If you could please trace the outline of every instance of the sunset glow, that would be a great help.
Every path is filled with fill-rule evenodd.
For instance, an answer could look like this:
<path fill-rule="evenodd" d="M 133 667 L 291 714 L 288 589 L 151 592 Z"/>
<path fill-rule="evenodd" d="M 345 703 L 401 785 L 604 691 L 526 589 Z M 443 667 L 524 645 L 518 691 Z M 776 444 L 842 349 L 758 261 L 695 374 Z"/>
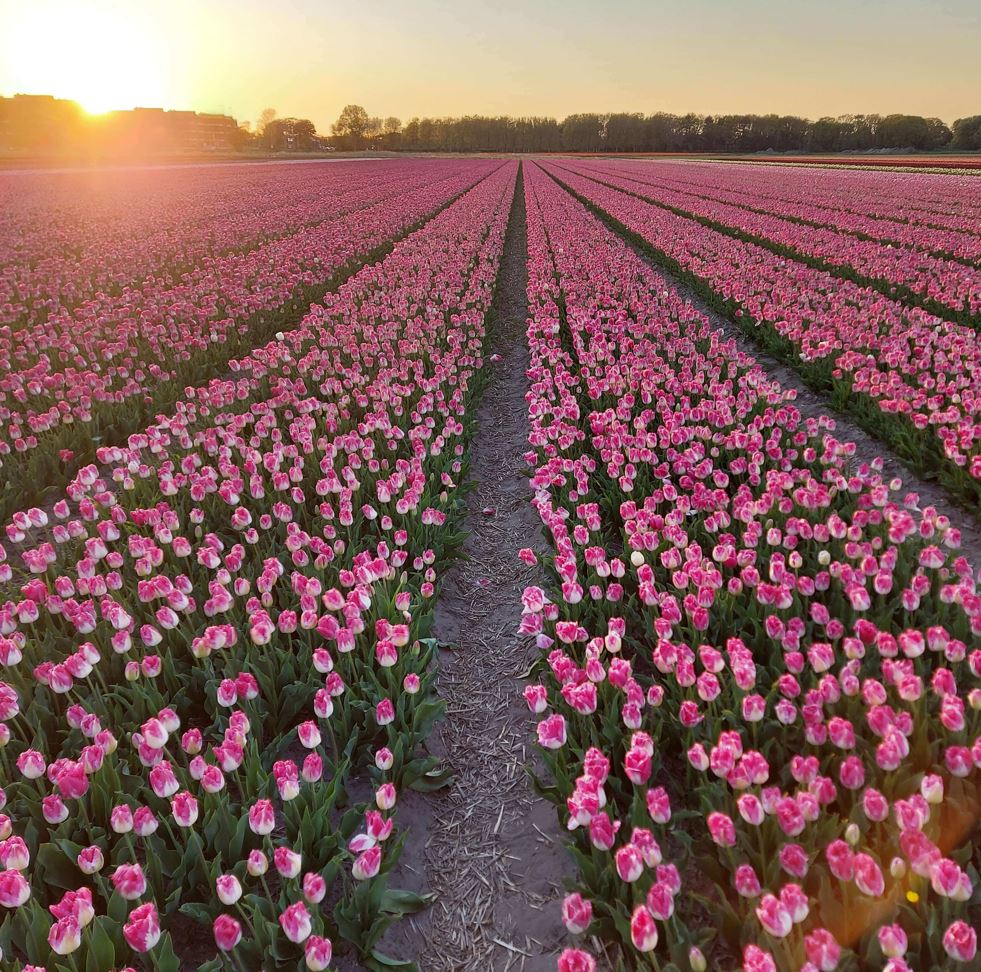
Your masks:
<path fill-rule="evenodd" d="M 13 79 L 7 86 L 19 92 L 49 94 L 77 101 L 88 113 L 97 114 L 114 109 L 141 106 L 171 107 L 171 93 L 165 68 L 165 56 L 148 20 L 137 7 L 88 4 L 32 5 L 5 10 L 2 29 L 5 69 Z M 52 29 L 52 16 L 56 16 L 56 29 Z"/>
<path fill-rule="evenodd" d="M 787 4 L 772 0 L 747 0 L 736 5 L 710 0 L 619 0 L 608 8 L 591 0 L 467 1 L 421 0 L 409 5 L 390 0 L 354 5 L 334 0 L 291 0 L 274 6 L 260 0 L 81 0 L 0 0 L 0 94 L 41 93 L 80 100 L 91 111 L 138 105 L 222 112 L 254 122 L 265 107 L 310 120 L 326 132 L 345 104 L 356 102 L 379 116 L 494 114 L 563 116 L 573 112 L 652 111 L 711 113 L 771 112 L 806 116 L 906 112 L 952 120 L 974 113 L 981 84 L 981 20 L 974 0 L 927 4 L 873 0 L 859 6 L 840 0 Z"/>

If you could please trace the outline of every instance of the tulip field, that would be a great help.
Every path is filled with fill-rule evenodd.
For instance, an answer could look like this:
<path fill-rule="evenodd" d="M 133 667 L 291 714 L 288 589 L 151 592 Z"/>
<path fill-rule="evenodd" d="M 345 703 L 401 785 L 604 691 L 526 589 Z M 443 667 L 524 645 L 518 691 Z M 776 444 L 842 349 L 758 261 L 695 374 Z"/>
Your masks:
<path fill-rule="evenodd" d="M 632 159 L 401 158 L 367 161 L 0 174 L 0 971 L 37 972 L 488 969 L 492 972 L 942 972 L 981 969 L 981 573 L 976 562 L 981 475 L 981 187 L 978 176 Z M 476 516 L 498 524 L 519 581 L 502 638 L 517 660 L 513 699 L 525 742 L 509 753 L 525 794 L 549 808 L 554 837 L 492 805 L 493 834 L 463 813 L 451 855 L 418 867 L 426 807 L 489 799 L 439 752 L 440 726 L 459 717 L 441 689 L 441 664 L 468 649 L 466 624 L 454 646 L 438 638 L 441 600 Z M 539 834 L 568 874 L 546 903 L 560 934 L 509 938 L 508 904 L 476 916 L 462 899 L 452 942 L 424 923 L 435 869 L 463 868 L 471 848 L 488 841 L 515 860 Z M 513 435 L 524 499 L 476 509 L 469 498 L 481 436 Z M 496 429 L 480 416 L 501 368 L 523 379 L 523 396 Z M 499 951 L 494 964 L 453 960 L 478 925 Z M 767 369 L 775 357 L 805 383 L 811 407 Z M 503 345 L 505 301 L 520 305 L 516 351 Z M 452 607 L 460 617 L 495 589 L 489 579 Z M 874 438 L 874 455 L 848 436 L 858 426 Z M 500 269 L 518 246 L 519 283 Z M 898 456 L 910 471 L 907 482 L 887 471 Z"/>
<path fill-rule="evenodd" d="M 976 376 L 981 367 L 977 326 L 941 317 L 872 288 L 787 255 L 787 249 L 767 236 L 758 236 L 766 245 L 710 227 L 666 202 L 663 192 L 647 188 L 620 174 L 624 166 L 609 162 L 601 174 L 580 165 L 556 165 L 551 171 L 583 199 L 600 208 L 642 242 L 655 247 L 659 260 L 693 284 L 717 310 L 733 317 L 763 345 L 789 358 L 808 380 L 825 391 L 836 407 L 852 412 L 871 431 L 924 474 L 937 477 L 971 506 L 981 501 L 981 403 Z M 953 276 L 970 275 L 968 305 L 981 301 L 981 278 L 976 270 L 956 262 Z M 966 189 L 967 202 L 951 207 L 980 219 L 981 207 Z M 800 251 L 805 252 L 813 228 L 788 222 L 802 240 Z M 919 265 L 920 252 L 909 248 L 903 251 L 911 264 Z"/>

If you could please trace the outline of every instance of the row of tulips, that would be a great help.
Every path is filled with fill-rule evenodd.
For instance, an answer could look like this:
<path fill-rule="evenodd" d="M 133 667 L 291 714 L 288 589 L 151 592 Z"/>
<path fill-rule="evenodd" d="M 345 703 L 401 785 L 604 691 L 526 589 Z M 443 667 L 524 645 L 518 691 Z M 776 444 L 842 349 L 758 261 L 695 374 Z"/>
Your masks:
<path fill-rule="evenodd" d="M 380 199 L 385 187 L 396 192 L 416 164 L 378 162 L 346 164 L 172 167 L 0 176 L 0 324 L 16 328 L 38 323 L 54 313 L 66 312 L 92 301 L 104 301 L 147 283 L 157 286 L 178 282 L 183 274 L 217 257 L 247 250 L 364 205 L 366 184 Z"/>
<path fill-rule="evenodd" d="M 0 767 L 3 773 L 0 854 L 0 948 L 37 969 L 106 972 L 122 965 L 171 972 L 192 961 L 202 970 L 326 969 L 338 940 L 348 942 L 369 969 L 409 966 L 376 951 L 389 923 L 424 904 L 419 897 L 387 887 L 405 835 L 397 826 L 398 797 L 406 788 L 439 789 L 447 779 L 423 744 L 442 708 L 434 692 L 430 624 L 439 572 L 456 547 L 472 400 L 479 389 L 483 339 L 514 190 L 516 165 L 499 165 L 475 187 L 312 309 L 297 328 L 231 364 L 231 375 L 188 390 L 173 411 L 121 446 L 105 447 L 50 510 L 28 509 L 8 522 L 0 574 L 11 596 L 0 609 Z"/>
<path fill-rule="evenodd" d="M 605 968 L 701 971 L 711 966 L 757 972 L 872 970 L 927 972 L 976 967 L 981 815 L 981 597 L 973 570 L 958 553 L 959 530 L 871 464 L 856 464 L 853 445 L 835 438 L 833 419 L 802 417 L 793 398 L 539 166 L 527 166 L 530 450 L 534 504 L 552 548 L 549 589 L 525 589 L 521 633 L 536 638 L 542 652 L 538 681 L 525 691 L 552 781 L 544 785 L 569 831 L 580 884 L 561 909 L 570 933 L 606 943 Z M 585 944 L 567 948 L 557 961 L 560 972 L 594 972 L 596 952 Z"/>
<path fill-rule="evenodd" d="M 935 475 L 966 501 L 981 499 L 981 402 L 976 393 L 974 376 L 981 370 L 981 344 L 974 329 L 946 321 L 800 263 L 782 258 L 765 248 L 725 235 L 618 189 L 579 174 L 580 166 L 548 164 L 547 168 L 584 199 L 602 211 L 721 312 L 732 319 L 768 350 L 790 362 L 809 382 L 829 394 L 836 406 L 853 412 L 862 423 L 925 474 Z"/>
<path fill-rule="evenodd" d="M 590 175 L 728 234 L 765 246 L 777 253 L 876 290 L 891 298 L 899 297 L 943 317 L 969 325 L 981 325 L 981 269 L 914 249 L 869 240 L 835 229 L 803 223 L 743 205 L 730 199 L 724 190 L 709 193 L 665 184 L 651 167 L 635 163 L 605 162 L 587 166 Z"/>
<path fill-rule="evenodd" d="M 749 166 L 759 178 L 777 177 L 783 185 L 792 186 L 795 197 L 822 203 L 829 207 L 904 223 L 974 233 L 981 210 L 973 175 L 953 168 L 941 173 L 942 166 L 933 166 L 928 174 L 911 166 L 888 172 L 879 167 L 865 169 L 824 166 L 810 163 L 803 167 L 762 165 Z M 942 174 L 955 178 L 935 179 L 935 174 Z"/>
<path fill-rule="evenodd" d="M 974 265 L 981 264 L 981 239 L 977 232 L 981 209 L 976 202 L 977 184 L 961 178 L 941 178 L 883 173 L 857 179 L 857 173 L 823 170 L 816 179 L 811 171 L 748 165 L 698 164 L 659 161 L 655 164 L 631 167 L 635 178 L 641 177 L 676 190 L 722 200 L 752 210 L 786 217 L 804 224 L 831 228 L 881 243 L 907 247 Z M 932 204 L 940 211 L 917 209 Z"/>
<path fill-rule="evenodd" d="M 7 483 L 0 496 L 0 514 L 40 484 L 64 486 L 64 470 L 71 474 L 92 460 L 95 446 L 139 430 L 158 411 L 168 412 L 184 387 L 223 373 L 229 360 L 294 325 L 309 305 L 363 263 L 376 258 L 399 237 L 487 175 L 497 162 L 453 161 L 433 164 L 399 163 L 334 198 L 318 200 L 322 221 L 244 252 L 207 259 L 174 282 L 159 274 L 131 288 L 49 316 L 44 323 L 16 330 L 0 330 L 0 463 Z M 391 180 L 394 173 L 401 176 L 397 194 Z"/>
<path fill-rule="evenodd" d="M 739 159 L 746 164 L 761 164 L 774 169 L 797 168 L 806 171 L 812 169 L 854 173 L 909 173 L 971 176 L 981 168 L 975 158 L 961 155 L 927 158 L 923 156 L 891 156 L 887 157 L 866 155 L 854 157 L 820 155 L 816 156 L 785 156 L 778 160 L 771 158 L 764 161 L 760 159 L 754 163 Z M 922 200 L 917 200 L 916 209 L 922 208 Z M 733 158 L 725 161 L 737 161 Z"/>

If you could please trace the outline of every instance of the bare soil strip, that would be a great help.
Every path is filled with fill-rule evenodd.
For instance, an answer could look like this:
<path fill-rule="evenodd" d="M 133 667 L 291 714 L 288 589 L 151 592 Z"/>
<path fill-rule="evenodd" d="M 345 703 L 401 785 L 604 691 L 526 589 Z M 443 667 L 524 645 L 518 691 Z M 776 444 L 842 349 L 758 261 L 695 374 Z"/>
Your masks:
<path fill-rule="evenodd" d="M 538 567 L 527 567 L 517 559 L 520 548 L 545 549 L 522 456 L 527 450 L 526 372 L 529 361 L 526 339 L 527 248 L 523 180 L 519 177 L 501 266 L 489 338 L 489 380 L 478 411 L 479 430 L 473 438 L 464 554 L 447 576 L 437 604 L 436 635 L 441 643 L 438 688 L 447 705 L 446 719 L 437 726 L 430 746 L 456 774 L 452 788 L 431 795 L 407 794 L 398 813 L 410 827 L 405 852 L 391 883 L 435 894 L 433 905 L 425 913 L 401 922 L 383 944 L 384 952 L 400 958 L 415 958 L 424 972 L 551 972 L 564 935 L 559 909 L 564 877 L 572 873 L 571 858 L 559 843 L 562 834 L 554 808 L 535 794 L 525 766 L 535 763 L 533 721 L 521 697 L 525 674 L 539 652 L 517 634 L 524 586 L 542 581 Z"/>

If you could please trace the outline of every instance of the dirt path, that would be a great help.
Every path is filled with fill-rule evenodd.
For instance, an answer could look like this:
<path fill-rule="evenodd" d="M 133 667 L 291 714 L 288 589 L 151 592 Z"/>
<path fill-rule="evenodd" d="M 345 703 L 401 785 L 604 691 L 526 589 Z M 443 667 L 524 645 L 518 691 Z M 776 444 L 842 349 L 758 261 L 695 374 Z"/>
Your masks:
<path fill-rule="evenodd" d="M 436 635 L 448 648 L 440 651 L 439 690 L 447 705 L 447 718 L 437 726 L 431 746 L 453 770 L 456 779 L 450 790 L 428 796 L 409 794 L 399 811 L 411 826 L 404 856 L 393 884 L 404 885 L 414 871 L 419 890 L 431 891 L 437 898 L 426 912 L 400 924 L 382 946 L 387 954 L 415 958 L 424 972 L 551 972 L 564 931 L 558 914 L 564 876 L 572 871 L 554 808 L 533 792 L 525 766 L 534 759 L 532 719 L 521 697 L 523 678 L 538 651 L 515 635 L 520 620 L 521 592 L 528 583 L 540 583 L 539 568 L 523 566 L 516 555 L 521 548 L 546 549 L 533 508 L 522 454 L 527 451 L 526 372 L 529 360 L 526 342 L 526 235 L 523 187 L 520 178 L 507 236 L 490 337 L 490 351 L 501 358 L 490 364 L 490 380 L 478 412 L 479 430 L 473 439 L 471 477 L 475 487 L 469 495 L 464 554 L 448 575 L 437 606 Z"/>

